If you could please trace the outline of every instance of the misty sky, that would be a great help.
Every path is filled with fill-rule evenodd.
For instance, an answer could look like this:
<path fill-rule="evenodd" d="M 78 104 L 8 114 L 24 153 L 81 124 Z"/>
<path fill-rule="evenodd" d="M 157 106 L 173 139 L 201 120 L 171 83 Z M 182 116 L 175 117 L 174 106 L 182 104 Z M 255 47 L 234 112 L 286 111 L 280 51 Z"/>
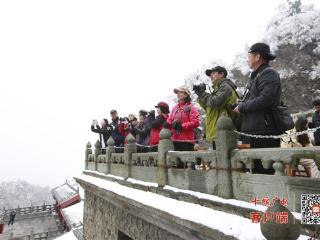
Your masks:
<path fill-rule="evenodd" d="M 23 179 L 35 184 L 55 186 L 81 173 L 84 168 L 84 152 L 87 141 L 93 143 L 97 139 L 97 135 L 90 132 L 90 125 L 93 118 L 110 118 L 109 111 L 114 108 L 123 116 L 131 112 L 136 113 L 141 109 L 151 110 L 157 102 L 166 100 L 176 86 L 183 85 L 185 77 L 202 66 L 209 64 L 212 60 L 221 59 L 221 64 L 232 62 L 236 54 L 244 51 L 244 47 L 260 40 L 265 26 L 275 12 L 276 6 L 287 1 L 273 0 L 266 1 L 252 0 L 233 1 L 191 0 L 152 0 L 83 1 L 57 0 L 53 1 L 35 0 L 22 1 L 5 0 L 0 2 L 0 79 L 1 83 L 0 104 L 1 117 L 0 122 L 0 182 L 18 179 Z M 318 0 L 309 0 L 302 3 L 315 3 L 319 9 Z"/>

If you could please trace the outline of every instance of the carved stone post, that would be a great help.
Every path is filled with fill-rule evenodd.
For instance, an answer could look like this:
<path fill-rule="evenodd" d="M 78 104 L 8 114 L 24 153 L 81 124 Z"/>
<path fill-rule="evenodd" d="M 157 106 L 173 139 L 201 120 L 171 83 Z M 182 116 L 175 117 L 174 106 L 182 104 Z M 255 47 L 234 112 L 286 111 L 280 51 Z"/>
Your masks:
<path fill-rule="evenodd" d="M 110 174 L 111 172 L 111 159 L 112 153 L 115 153 L 115 142 L 111 135 L 107 142 L 106 155 L 106 159 L 107 167 L 106 174 Z"/>
<path fill-rule="evenodd" d="M 217 176 L 218 196 L 225 198 L 232 198 L 233 196 L 232 178 L 231 167 L 231 160 L 230 151 L 236 147 L 237 142 L 235 133 L 233 131 L 233 125 L 231 119 L 223 115 L 219 119 L 217 123 L 218 131 L 216 142 L 217 164 Z"/>
<path fill-rule="evenodd" d="M 137 152 L 136 143 L 135 139 L 131 133 L 129 133 L 125 139 L 126 145 L 125 143 L 124 154 L 124 163 L 127 168 L 125 179 L 130 178 L 131 176 L 132 158 L 132 153 L 136 153 Z"/>
<path fill-rule="evenodd" d="M 168 173 L 166 161 L 167 156 L 167 152 L 171 150 L 175 150 L 172 142 L 170 139 L 172 135 L 171 131 L 167 128 L 163 128 L 159 134 L 160 138 L 159 144 L 158 147 L 158 165 L 157 178 L 157 182 L 159 187 L 162 187 L 168 184 Z"/>
<path fill-rule="evenodd" d="M 88 164 L 89 158 L 89 154 L 92 154 L 92 150 L 91 147 L 92 147 L 90 142 L 88 142 L 86 146 L 85 157 L 85 170 L 88 170 Z"/>
<path fill-rule="evenodd" d="M 94 171 L 97 171 L 98 167 L 97 168 L 98 162 L 98 157 L 101 153 L 101 145 L 99 140 L 97 140 L 95 144 L 94 157 Z"/>

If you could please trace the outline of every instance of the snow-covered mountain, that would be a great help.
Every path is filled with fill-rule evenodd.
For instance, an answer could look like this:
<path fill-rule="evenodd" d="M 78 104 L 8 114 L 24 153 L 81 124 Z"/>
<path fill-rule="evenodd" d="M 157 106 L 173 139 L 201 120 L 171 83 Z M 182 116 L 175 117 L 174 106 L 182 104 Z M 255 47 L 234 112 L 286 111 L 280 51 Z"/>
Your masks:
<path fill-rule="evenodd" d="M 31 205 L 35 206 L 45 204 L 43 203 L 49 204 L 54 202 L 49 187 L 42 187 L 35 185 L 29 183 L 25 181 L 17 180 L 19 181 L 5 182 L 0 183 L 0 208 L 10 208 L 23 207 L 27 207 Z"/>

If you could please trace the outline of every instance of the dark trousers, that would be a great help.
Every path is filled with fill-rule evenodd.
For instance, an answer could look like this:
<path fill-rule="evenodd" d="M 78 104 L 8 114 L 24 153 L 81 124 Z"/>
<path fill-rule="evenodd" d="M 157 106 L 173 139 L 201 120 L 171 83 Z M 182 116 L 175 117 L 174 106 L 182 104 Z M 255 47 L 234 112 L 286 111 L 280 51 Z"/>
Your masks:
<path fill-rule="evenodd" d="M 176 151 L 194 151 L 194 143 L 188 142 L 173 142 L 175 152 Z"/>
<path fill-rule="evenodd" d="M 8 223 L 9 226 L 11 224 L 12 226 L 14 222 L 14 218 L 11 217 Z"/>
<path fill-rule="evenodd" d="M 259 138 L 246 137 L 242 139 L 242 143 L 246 144 L 250 144 L 250 147 L 253 148 L 276 148 L 280 147 L 280 139 L 274 139 L 270 138 L 265 139 Z M 253 173 L 270 174 L 274 174 L 274 169 L 264 169 L 261 160 L 257 159 L 256 159 L 254 161 L 254 167 L 252 171 Z"/>
<path fill-rule="evenodd" d="M 144 153 L 148 152 L 149 148 L 148 150 L 148 147 L 142 146 L 137 146 L 137 153 Z"/>

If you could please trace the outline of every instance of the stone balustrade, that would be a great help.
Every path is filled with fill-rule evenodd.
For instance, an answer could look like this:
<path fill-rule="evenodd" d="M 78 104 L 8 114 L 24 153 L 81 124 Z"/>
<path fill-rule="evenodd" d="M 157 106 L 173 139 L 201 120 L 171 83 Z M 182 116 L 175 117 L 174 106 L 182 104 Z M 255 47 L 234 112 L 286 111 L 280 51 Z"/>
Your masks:
<path fill-rule="evenodd" d="M 271 198 L 275 196 L 287 198 L 289 210 L 300 211 L 300 196 L 304 193 L 320 193 L 320 179 L 315 179 L 284 176 L 284 165 L 296 165 L 301 158 L 311 158 L 320 164 L 320 147 L 292 148 L 236 149 L 237 138 L 230 118 L 223 116 L 218 120 L 218 135 L 216 141 L 216 150 L 184 152 L 173 151 L 173 145 L 171 141 L 171 132 L 167 129 L 163 129 L 160 133 L 160 141 L 158 147 L 158 152 L 138 153 L 134 138 L 130 133 L 126 138 L 124 153 L 117 153 L 114 141 L 110 136 L 106 153 L 102 154 L 99 141 L 96 142 L 94 152 L 90 143 L 87 144 L 85 152 L 85 170 L 96 171 L 105 174 L 110 174 L 122 177 L 157 183 L 160 187 L 165 185 L 212 194 L 225 198 L 233 198 L 249 202 L 254 198 L 269 196 Z M 254 159 L 261 159 L 264 168 L 272 168 L 276 171 L 274 175 L 252 174 L 253 163 Z M 248 169 L 252 172 L 245 172 L 244 169 Z"/>
<path fill-rule="evenodd" d="M 1 212 L 1 216 L 2 214 L 5 219 L 9 218 L 11 212 L 14 211 L 16 212 L 16 218 L 21 218 L 26 217 L 30 215 L 35 216 L 33 215 L 42 214 L 49 214 L 55 211 L 55 205 L 53 204 L 43 204 L 45 205 L 36 206 L 32 206 L 20 208 L 20 207 L 12 209 L 6 209 L 4 208 Z"/>
<path fill-rule="evenodd" d="M 275 175 L 282 176 L 284 175 L 284 165 L 287 164 L 292 166 L 297 165 L 300 159 L 304 158 L 313 159 L 317 162 L 320 162 L 320 147 L 297 147 L 295 148 L 290 148 L 276 149 L 272 148 L 254 149 L 245 149 L 241 150 L 237 149 L 233 150 L 231 154 L 231 161 L 236 163 L 240 163 L 240 166 L 252 170 L 253 166 L 253 161 L 256 159 L 260 159 L 265 169 L 273 168 L 275 171 Z"/>

